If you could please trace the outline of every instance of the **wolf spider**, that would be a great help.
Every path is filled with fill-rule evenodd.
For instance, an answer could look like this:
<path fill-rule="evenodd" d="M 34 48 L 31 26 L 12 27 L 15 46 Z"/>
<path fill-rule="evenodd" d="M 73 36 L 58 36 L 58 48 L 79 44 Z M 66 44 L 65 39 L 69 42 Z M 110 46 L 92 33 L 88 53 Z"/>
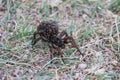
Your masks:
<path fill-rule="evenodd" d="M 62 32 L 59 32 L 59 26 L 56 21 L 49 20 L 51 21 L 44 21 L 40 22 L 39 26 L 38 26 L 36 31 L 34 32 L 33 36 L 32 45 L 34 45 L 40 40 L 41 40 L 48 43 L 48 45 L 50 49 L 51 54 L 50 55 L 51 60 L 54 56 L 54 54 L 55 54 L 61 57 L 62 61 L 64 62 L 62 53 L 62 49 L 64 49 L 66 44 L 71 43 L 72 47 L 74 47 L 78 50 L 80 54 L 82 54 L 75 42 L 71 34 L 70 37 L 64 29 Z M 38 34 L 39 37 L 37 37 Z"/>

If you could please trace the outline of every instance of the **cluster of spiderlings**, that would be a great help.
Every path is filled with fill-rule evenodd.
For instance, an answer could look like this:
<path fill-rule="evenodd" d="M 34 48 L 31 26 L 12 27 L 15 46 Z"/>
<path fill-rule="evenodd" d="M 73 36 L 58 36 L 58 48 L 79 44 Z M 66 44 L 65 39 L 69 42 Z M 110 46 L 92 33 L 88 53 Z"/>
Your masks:
<path fill-rule="evenodd" d="M 59 24 L 58 26 L 57 22 L 50 20 L 52 21 L 42 21 L 39 25 L 37 29 L 37 31 L 39 34 L 42 40 L 53 44 L 53 46 L 59 47 L 63 47 L 64 45 L 63 40 L 61 38 L 57 37 L 59 33 Z"/>
<path fill-rule="evenodd" d="M 57 36 L 59 32 L 58 29 L 59 31 L 59 27 L 57 23 L 57 22 L 51 20 L 49 21 L 42 21 L 37 28 L 37 32 L 38 32 L 42 40 L 54 43 L 56 40 L 54 39 L 58 39 L 55 37 Z M 59 39 L 59 41 L 60 41 L 60 40 Z"/>
<path fill-rule="evenodd" d="M 43 40 L 46 39 L 50 41 L 52 41 L 53 38 L 56 37 L 59 32 L 58 31 L 59 28 L 57 27 L 59 27 L 57 23 L 57 22 L 50 20 L 52 21 L 42 21 L 39 25 L 37 29 L 37 31 L 41 37 L 44 37 Z"/>

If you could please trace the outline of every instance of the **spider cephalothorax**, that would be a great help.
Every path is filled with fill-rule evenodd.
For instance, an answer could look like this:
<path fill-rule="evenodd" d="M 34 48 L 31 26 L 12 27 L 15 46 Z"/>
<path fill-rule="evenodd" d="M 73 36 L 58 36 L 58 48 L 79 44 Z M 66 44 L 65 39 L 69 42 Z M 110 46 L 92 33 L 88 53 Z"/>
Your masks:
<path fill-rule="evenodd" d="M 49 20 L 51 21 L 44 21 L 40 22 L 39 26 L 37 27 L 37 31 L 34 32 L 33 36 L 32 45 L 34 45 L 40 40 L 47 42 L 49 46 L 51 54 L 51 58 L 52 58 L 54 53 L 58 53 L 59 56 L 63 57 L 62 54 L 61 49 L 64 49 L 65 48 L 65 44 L 71 43 L 72 46 L 76 48 L 78 49 L 76 50 L 78 50 L 80 54 L 82 54 L 79 49 L 74 40 L 72 36 L 69 36 L 65 30 L 64 30 L 60 32 L 59 31 L 59 26 L 56 21 L 55 21 Z M 39 37 L 36 37 L 36 35 L 39 35 Z"/>

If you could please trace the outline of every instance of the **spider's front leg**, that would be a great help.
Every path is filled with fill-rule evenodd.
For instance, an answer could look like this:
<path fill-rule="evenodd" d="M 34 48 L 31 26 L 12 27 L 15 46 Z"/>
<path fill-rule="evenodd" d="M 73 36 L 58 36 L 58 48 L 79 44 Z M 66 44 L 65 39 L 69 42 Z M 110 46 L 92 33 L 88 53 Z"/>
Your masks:
<path fill-rule="evenodd" d="M 63 63 L 64 63 L 63 56 L 61 50 L 62 49 L 58 47 L 56 48 L 52 48 L 54 47 L 50 44 L 49 43 L 50 55 L 50 59 L 52 60 L 55 55 L 56 57 L 56 55 L 60 57 Z M 52 63 L 52 62 L 51 61 L 51 63 Z"/>
<path fill-rule="evenodd" d="M 80 50 L 75 42 L 75 41 L 72 36 L 68 36 L 67 39 L 69 39 L 68 42 L 69 40 L 73 47 L 74 47 L 78 50 L 81 55 L 83 55 L 83 54 Z"/>
<path fill-rule="evenodd" d="M 53 54 L 55 53 L 54 50 L 54 48 L 53 48 L 51 43 L 48 42 L 48 44 L 50 52 L 50 59 L 52 60 L 54 56 Z M 51 62 L 52 64 L 52 61 Z"/>
<path fill-rule="evenodd" d="M 34 32 L 32 42 L 32 46 L 36 44 L 40 39 L 40 37 L 38 38 L 35 37 L 39 34 L 38 32 Z"/>
<path fill-rule="evenodd" d="M 64 30 L 58 34 L 58 37 L 61 38 L 68 36 L 67 32 Z"/>
<path fill-rule="evenodd" d="M 61 48 L 56 49 L 58 50 L 58 54 L 60 57 L 63 63 L 65 63 L 64 59 L 63 58 L 63 54 L 61 50 Z"/>
<path fill-rule="evenodd" d="M 65 30 L 61 32 L 58 36 L 61 38 L 63 38 L 65 44 L 70 43 L 71 43 L 72 46 L 76 48 L 79 52 L 79 53 L 83 55 L 75 42 L 75 41 L 72 36 L 72 34 L 69 36 Z"/>

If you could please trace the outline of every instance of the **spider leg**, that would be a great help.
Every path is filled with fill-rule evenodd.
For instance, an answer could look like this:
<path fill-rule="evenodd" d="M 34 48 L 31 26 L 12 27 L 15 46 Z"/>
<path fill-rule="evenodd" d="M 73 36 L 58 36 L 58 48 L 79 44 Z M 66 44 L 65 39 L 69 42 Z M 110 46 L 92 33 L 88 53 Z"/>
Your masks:
<path fill-rule="evenodd" d="M 61 48 L 58 48 L 58 54 L 60 57 L 63 63 L 65 63 L 64 59 L 63 58 L 63 53 L 61 52 Z"/>
<path fill-rule="evenodd" d="M 72 36 L 67 36 L 67 39 L 69 39 L 68 42 L 69 40 L 73 47 L 74 47 L 78 50 L 81 55 L 83 55 L 83 54 L 78 47 L 75 41 Z"/>
<path fill-rule="evenodd" d="M 53 48 L 50 48 L 50 58 L 52 61 L 53 57 Z"/>
<path fill-rule="evenodd" d="M 33 39 L 36 39 L 36 35 L 40 33 L 36 32 L 38 31 L 34 32 L 33 37 Z"/>
<path fill-rule="evenodd" d="M 67 32 L 64 30 L 58 34 L 58 37 L 61 38 L 65 36 L 65 37 L 68 36 Z"/>
<path fill-rule="evenodd" d="M 42 38 L 38 38 L 33 40 L 32 41 L 32 45 L 34 45 Z"/>
<path fill-rule="evenodd" d="M 49 48 L 50 52 L 50 59 L 52 60 L 54 56 L 54 52 L 55 54 L 54 49 L 50 43 L 48 43 Z M 51 63 L 52 63 L 52 62 L 51 61 Z"/>
<path fill-rule="evenodd" d="M 67 43 L 65 44 L 70 43 L 71 43 L 72 46 L 76 48 L 79 52 L 79 53 L 83 55 L 75 42 L 75 41 L 72 36 L 72 32 L 70 36 L 68 36 L 67 32 L 64 30 L 57 36 L 61 38 L 63 37 L 64 43 Z"/>
<path fill-rule="evenodd" d="M 37 32 L 34 32 L 32 41 L 32 45 L 34 45 L 41 39 L 39 38 L 36 39 L 36 35 L 40 33 Z"/>
<path fill-rule="evenodd" d="M 53 45 L 52 46 L 49 42 L 48 46 L 49 44 L 50 54 L 50 59 L 52 60 L 55 55 L 56 55 L 60 56 L 63 63 L 64 63 L 63 56 L 60 48 L 54 48 Z M 51 63 L 52 63 L 52 62 L 51 61 Z"/>

